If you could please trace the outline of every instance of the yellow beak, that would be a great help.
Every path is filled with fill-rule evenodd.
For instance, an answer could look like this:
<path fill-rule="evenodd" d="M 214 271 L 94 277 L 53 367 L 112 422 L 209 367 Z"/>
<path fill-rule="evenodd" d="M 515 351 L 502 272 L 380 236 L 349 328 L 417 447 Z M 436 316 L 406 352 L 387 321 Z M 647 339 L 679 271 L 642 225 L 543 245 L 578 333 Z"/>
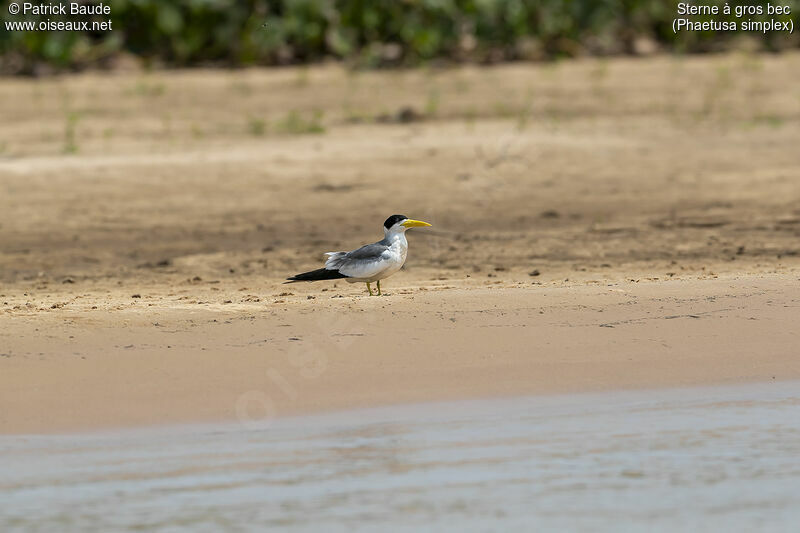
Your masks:
<path fill-rule="evenodd" d="M 411 219 L 407 219 L 401 223 L 401 225 L 408 228 L 419 227 L 428 227 L 432 225 L 428 223 L 421 221 Z"/>

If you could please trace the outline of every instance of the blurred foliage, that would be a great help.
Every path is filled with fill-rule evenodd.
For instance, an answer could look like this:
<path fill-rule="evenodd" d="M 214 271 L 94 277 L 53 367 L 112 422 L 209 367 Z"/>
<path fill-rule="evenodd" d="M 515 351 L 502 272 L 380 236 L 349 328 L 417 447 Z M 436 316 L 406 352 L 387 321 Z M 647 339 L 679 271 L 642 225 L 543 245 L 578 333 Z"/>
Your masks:
<path fill-rule="evenodd" d="M 364 67 L 411 65 L 433 60 L 492 62 L 519 59 L 545 59 L 586 54 L 638 53 L 645 42 L 647 47 L 685 52 L 710 51 L 726 47 L 744 35 L 740 32 L 672 32 L 678 2 L 670 0 L 128 0 L 113 0 L 110 4 L 113 31 L 100 32 L 3 31 L 0 35 L 0 68 L 3 72 L 32 74 L 54 70 L 113 66 L 116 60 L 130 53 L 151 65 L 181 66 L 200 65 L 269 65 L 310 62 L 328 58 L 343 59 Z M 749 33 L 750 39 L 771 50 L 797 45 L 797 39 L 783 32 Z M 776 3 L 792 6 L 792 15 L 779 19 L 798 21 L 800 0 L 782 0 Z M 6 2 L 2 10 L 3 22 L 25 20 L 25 15 L 9 16 Z M 690 20 L 738 20 L 731 16 L 693 16 Z M 27 20 L 78 20 L 74 17 L 29 16 Z M 756 21 L 777 18 L 764 15 L 749 17 Z M 732 6 L 767 2 L 729 2 Z M 104 20 L 109 17 L 95 16 L 92 20 Z"/>

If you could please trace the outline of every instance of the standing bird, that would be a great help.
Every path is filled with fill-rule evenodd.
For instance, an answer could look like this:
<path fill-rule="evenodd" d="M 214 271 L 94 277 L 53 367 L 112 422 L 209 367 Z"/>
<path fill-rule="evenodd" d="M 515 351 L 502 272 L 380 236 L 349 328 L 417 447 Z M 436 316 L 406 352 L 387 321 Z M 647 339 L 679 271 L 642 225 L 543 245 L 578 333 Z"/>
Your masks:
<path fill-rule="evenodd" d="M 410 219 L 403 215 L 392 215 L 384 223 L 384 239 L 375 243 L 366 245 L 349 252 L 331 252 L 325 253 L 328 257 L 324 267 L 316 270 L 298 274 L 287 279 L 287 283 L 336 279 L 343 278 L 350 283 L 359 282 L 365 282 L 370 296 L 374 295 L 371 288 L 370 283 L 377 282 L 377 295 L 381 295 L 380 280 L 385 278 L 400 270 L 406 260 L 408 245 L 405 233 L 408 228 L 431 226 L 429 223 Z"/>

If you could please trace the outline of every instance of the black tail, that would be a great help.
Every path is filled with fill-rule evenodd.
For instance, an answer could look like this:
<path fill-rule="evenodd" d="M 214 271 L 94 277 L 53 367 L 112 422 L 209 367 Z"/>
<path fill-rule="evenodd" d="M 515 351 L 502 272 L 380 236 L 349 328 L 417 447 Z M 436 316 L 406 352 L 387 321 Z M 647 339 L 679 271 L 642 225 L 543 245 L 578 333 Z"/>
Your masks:
<path fill-rule="evenodd" d="M 349 277 L 342 274 L 337 270 L 330 270 L 325 268 L 321 268 L 316 270 L 298 274 L 287 279 L 287 283 L 303 281 L 314 281 L 336 279 Z"/>

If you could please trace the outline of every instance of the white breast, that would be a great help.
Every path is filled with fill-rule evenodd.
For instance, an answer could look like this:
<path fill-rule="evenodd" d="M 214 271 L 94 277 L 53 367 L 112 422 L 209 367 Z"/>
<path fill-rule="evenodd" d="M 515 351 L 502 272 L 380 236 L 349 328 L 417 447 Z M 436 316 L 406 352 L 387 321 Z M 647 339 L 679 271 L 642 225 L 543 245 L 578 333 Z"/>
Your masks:
<path fill-rule="evenodd" d="M 382 254 L 378 259 L 370 261 L 354 261 L 338 269 L 340 272 L 348 277 L 347 281 L 351 282 L 364 281 L 372 282 L 383 279 L 395 273 L 402 268 L 407 256 L 407 241 L 402 234 L 397 239 L 393 239 L 392 243 Z"/>

